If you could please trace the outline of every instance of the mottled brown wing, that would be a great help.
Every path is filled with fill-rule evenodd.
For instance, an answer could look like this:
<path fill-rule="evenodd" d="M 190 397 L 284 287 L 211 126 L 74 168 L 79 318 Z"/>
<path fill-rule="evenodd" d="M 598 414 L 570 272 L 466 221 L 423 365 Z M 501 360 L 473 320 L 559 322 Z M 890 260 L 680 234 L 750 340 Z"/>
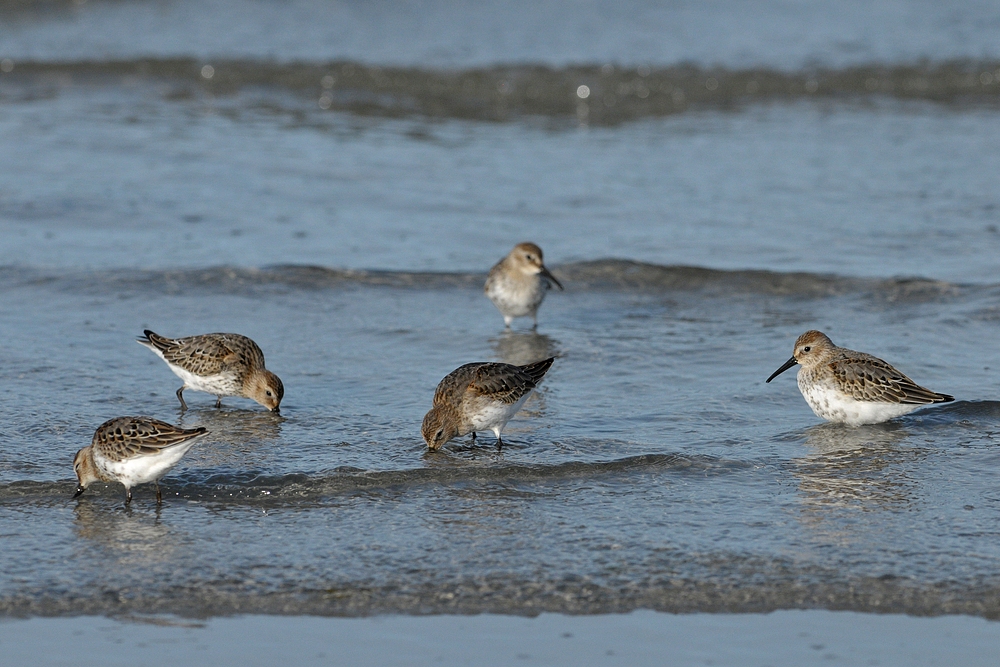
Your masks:
<path fill-rule="evenodd" d="M 830 364 L 833 373 L 842 382 L 841 386 L 850 390 L 854 398 L 858 400 L 918 405 L 954 401 L 952 396 L 936 393 L 918 385 L 905 375 L 886 362 L 874 356 L 857 354 L 855 357 L 838 359 Z"/>
<path fill-rule="evenodd" d="M 518 366 L 502 363 L 482 363 L 475 369 L 473 378 L 468 387 L 480 394 L 508 404 L 513 404 L 534 388 L 552 363 L 552 358 L 547 360 L 524 366 Z"/>
<path fill-rule="evenodd" d="M 165 338 L 148 330 L 144 332 L 151 343 L 159 349 L 167 361 L 196 375 L 205 376 L 220 374 L 234 368 L 241 369 L 264 368 L 264 355 L 255 342 L 249 338 L 238 334 L 218 333 L 206 334 L 174 339 Z"/>
<path fill-rule="evenodd" d="M 527 375 L 537 384 L 544 376 L 554 361 L 555 357 L 550 357 L 550 358 L 519 367 L 521 371 Z"/>
<path fill-rule="evenodd" d="M 204 434 L 208 431 L 203 426 L 192 429 L 183 429 L 158 420 L 146 417 L 120 417 L 109 420 L 97 428 L 92 441 L 93 448 L 107 458 L 114 461 L 121 461 L 139 455 L 155 454 L 162 449 L 177 445 Z"/>
<path fill-rule="evenodd" d="M 433 401 L 434 405 L 444 404 L 457 405 L 466 390 L 475 377 L 476 371 L 480 366 L 489 365 L 485 362 L 474 362 L 462 366 L 456 369 L 443 378 L 436 389 Z"/>

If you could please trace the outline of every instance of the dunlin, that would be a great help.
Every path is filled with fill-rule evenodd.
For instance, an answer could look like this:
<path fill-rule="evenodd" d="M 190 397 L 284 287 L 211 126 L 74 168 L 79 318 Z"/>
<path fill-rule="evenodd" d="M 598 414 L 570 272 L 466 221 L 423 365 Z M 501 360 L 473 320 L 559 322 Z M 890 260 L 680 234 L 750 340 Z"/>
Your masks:
<path fill-rule="evenodd" d="M 433 406 L 423 419 L 422 434 L 430 450 L 436 450 L 453 438 L 472 433 L 474 439 L 477 430 L 492 430 L 496 436 L 498 449 L 502 447 L 501 433 L 505 425 L 518 411 L 552 364 L 554 357 L 522 366 L 491 362 L 480 362 L 463 365 L 446 376 L 438 385 L 433 400 Z"/>
<path fill-rule="evenodd" d="M 954 401 L 952 396 L 933 392 L 916 384 L 908 377 L 883 360 L 868 354 L 838 347 L 823 333 L 812 330 L 804 333 L 796 340 L 792 357 L 768 378 L 767 382 L 796 364 L 802 365 L 797 377 L 798 386 L 805 399 L 816 415 L 829 421 L 855 426 L 882 422 L 908 413 L 928 404 Z"/>
<path fill-rule="evenodd" d="M 174 467 L 199 437 L 207 433 L 206 428 L 183 429 L 149 417 L 118 417 L 105 422 L 96 430 L 91 444 L 79 450 L 74 459 L 74 469 L 79 481 L 74 498 L 80 496 L 90 484 L 97 481 L 122 483 L 126 490 L 126 505 L 130 504 L 132 497 L 131 486 L 152 481 L 156 488 L 156 498 L 159 505 L 162 501 L 158 480 Z"/>
<path fill-rule="evenodd" d="M 509 328 L 514 318 L 531 316 L 537 328 L 537 311 L 552 283 L 562 291 L 563 287 L 544 265 L 542 249 L 532 243 L 520 243 L 503 259 L 490 269 L 484 290 L 486 294 L 503 315 L 506 326 Z"/>
<path fill-rule="evenodd" d="M 182 394 L 186 388 L 217 395 L 216 408 L 221 407 L 221 397 L 226 396 L 238 396 L 252 399 L 275 413 L 279 413 L 279 406 L 283 396 L 283 385 L 279 377 L 265 368 L 264 356 L 258 345 L 248 337 L 229 333 L 215 333 L 172 339 L 161 336 L 149 330 L 144 330 L 145 336 L 138 338 L 137 342 L 149 348 L 166 362 L 169 367 L 185 383 L 175 392 L 184 410 L 188 408 Z"/>

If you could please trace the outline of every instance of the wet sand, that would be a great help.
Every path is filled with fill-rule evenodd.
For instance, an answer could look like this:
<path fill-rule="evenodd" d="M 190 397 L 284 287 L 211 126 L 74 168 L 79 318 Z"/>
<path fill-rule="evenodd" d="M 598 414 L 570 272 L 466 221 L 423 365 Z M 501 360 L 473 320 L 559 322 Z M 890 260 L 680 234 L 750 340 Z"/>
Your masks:
<path fill-rule="evenodd" d="M 562 665 L 584 667 L 591 665 L 771 665 L 775 667 L 814 665 L 995 665 L 1000 651 L 1000 624 L 971 616 L 920 617 L 817 611 L 777 611 L 770 614 L 706 614 L 674 615 L 641 610 L 627 615 L 570 616 L 547 613 L 534 618 L 490 615 L 466 616 L 386 616 L 346 618 L 264 616 L 218 617 L 203 621 L 164 616 L 111 619 L 102 617 L 38 618 L 0 622 L 0 664 L 71 665 L 231 665 L 292 664 L 303 665 Z"/>

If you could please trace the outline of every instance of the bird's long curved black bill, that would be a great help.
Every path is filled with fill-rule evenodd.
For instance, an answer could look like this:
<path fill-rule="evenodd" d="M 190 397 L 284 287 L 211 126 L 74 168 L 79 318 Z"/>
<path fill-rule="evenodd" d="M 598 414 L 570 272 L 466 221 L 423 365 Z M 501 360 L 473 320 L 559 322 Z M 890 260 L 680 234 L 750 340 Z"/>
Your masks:
<path fill-rule="evenodd" d="M 795 357 L 793 356 L 784 364 L 773 373 L 766 381 L 767 384 L 773 379 L 785 371 L 792 367 L 798 363 Z"/>
<path fill-rule="evenodd" d="M 82 485 L 78 485 L 78 486 L 74 495 L 73 494 L 73 498 L 76 498 L 83 494 L 86 489 Z"/>
<path fill-rule="evenodd" d="M 560 282 L 550 273 L 548 269 L 543 266 L 541 269 L 540 274 L 551 282 L 555 284 L 562 292 L 564 289 Z"/>

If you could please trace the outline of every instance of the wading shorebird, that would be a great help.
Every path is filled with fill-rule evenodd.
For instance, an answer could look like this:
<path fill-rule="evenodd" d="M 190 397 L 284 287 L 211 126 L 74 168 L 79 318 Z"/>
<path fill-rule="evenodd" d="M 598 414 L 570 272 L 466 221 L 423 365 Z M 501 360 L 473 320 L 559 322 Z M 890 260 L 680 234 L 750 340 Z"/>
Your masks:
<path fill-rule="evenodd" d="M 162 498 L 158 480 L 173 468 L 193 445 L 196 439 L 208 433 L 204 427 L 185 429 L 148 417 L 118 417 L 108 421 L 97 428 L 91 444 L 79 450 L 74 459 L 74 470 L 78 478 L 78 484 L 74 498 L 82 495 L 90 484 L 97 481 L 122 483 L 126 490 L 125 506 L 130 505 L 132 498 L 131 487 L 141 483 L 154 482 L 157 504 L 162 504 Z"/>
<path fill-rule="evenodd" d="M 794 345 L 793 356 L 767 379 L 767 383 L 796 364 L 801 364 L 797 377 L 798 386 L 804 398 L 816 415 L 826 420 L 853 426 L 883 422 L 908 413 L 925 405 L 954 401 L 952 396 L 931 391 L 914 383 L 911 379 L 883 360 L 868 354 L 838 347 L 822 332 L 811 330 L 799 336 Z"/>
<path fill-rule="evenodd" d="M 544 265 L 542 249 L 532 243 L 520 243 L 503 259 L 491 268 L 485 284 L 484 292 L 503 315 L 506 327 L 510 327 L 514 318 L 531 316 L 537 329 L 537 311 L 552 283 L 563 291 L 563 287 Z"/>
<path fill-rule="evenodd" d="M 502 447 L 501 433 L 505 425 L 518 411 L 554 361 L 554 357 L 520 367 L 496 362 L 482 362 L 465 364 L 447 375 L 438 385 L 433 400 L 433 406 L 422 422 L 422 435 L 430 451 L 435 451 L 453 438 L 472 433 L 475 440 L 476 431 L 492 430 L 496 436 L 498 450 Z"/>
<path fill-rule="evenodd" d="M 176 392 L 183 410 L 188 408 L 182 394 L 187 388 L 217 395 L 216 409 L 221 407 L 221 397 L 234 396 L 252 399 L 276 414 L 283 396 L 283 385 L 278 376 L 265 368 L 264 356 L 259 346 L 248 337 L 230 333 L 213 333 L 174 339 L 166 338 L 146 329 L 137 342 L 147 347 L 157 354 L 184 383 Z"/>

